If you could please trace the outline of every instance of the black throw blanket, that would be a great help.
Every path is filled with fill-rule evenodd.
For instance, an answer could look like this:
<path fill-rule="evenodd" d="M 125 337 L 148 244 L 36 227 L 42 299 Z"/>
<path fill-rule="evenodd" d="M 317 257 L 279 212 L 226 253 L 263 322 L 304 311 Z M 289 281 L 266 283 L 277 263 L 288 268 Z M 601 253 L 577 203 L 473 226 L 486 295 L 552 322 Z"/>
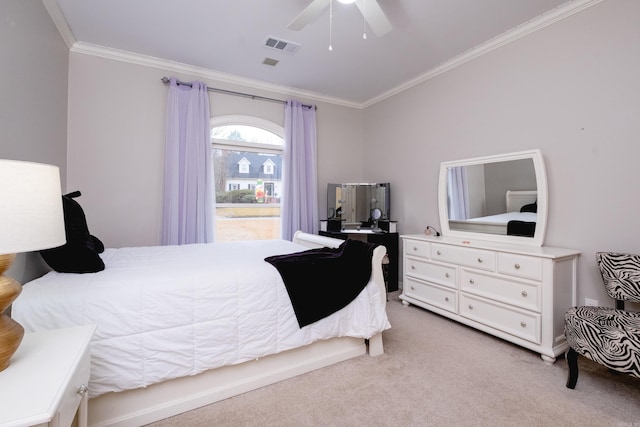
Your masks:
<path fill-rule="evenodd" d="M 373 251 L 377 245 L 357 240 L 346 240 L 337 248 L 319 248 L 291 254 L 266 257 L 265 261 L 271 264 L 279 271 L 289 295 L 296 317 L 301 328 L 317 321 L 343 308 L 353 301 L 366 286 L 371 276 Z"/>

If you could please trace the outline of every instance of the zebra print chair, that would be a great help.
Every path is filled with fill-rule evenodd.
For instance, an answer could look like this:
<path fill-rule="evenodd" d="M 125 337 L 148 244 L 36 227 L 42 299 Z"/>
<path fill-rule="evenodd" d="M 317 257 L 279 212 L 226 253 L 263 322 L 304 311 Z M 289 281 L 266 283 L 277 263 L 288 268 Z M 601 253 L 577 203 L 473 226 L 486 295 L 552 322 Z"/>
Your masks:
<path fill-rule="evenodd" d="M 616 308 L 584 306 L 574 307 L 568 310 L 565 316 L 565 334 L 569 347 L 566 357 L 570 369 L 566 387 L 574 389 L 577 381 L 578 373 L 577 355 L 582 355 L 615 371 L 629 374 L 640 379 L 640 313 L 624 310 L 624 301 L 640 302 L 640 255 L 606 252 L 597 252 L 596 258 L 606 290 L 610 297 L 616 300 Z"/>

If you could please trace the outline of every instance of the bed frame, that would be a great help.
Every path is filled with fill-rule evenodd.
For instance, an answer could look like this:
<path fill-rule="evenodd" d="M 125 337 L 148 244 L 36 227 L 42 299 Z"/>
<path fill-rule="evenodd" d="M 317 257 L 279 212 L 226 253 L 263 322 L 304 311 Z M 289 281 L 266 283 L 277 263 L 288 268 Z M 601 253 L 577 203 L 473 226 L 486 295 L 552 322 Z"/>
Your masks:
<path fill-rule="evenodd" d="M 88 401 L 88 426 L 138 426 L 163 419 L 280 381 L 355 357 L 368 353 L 371 357 L 383 354 L 382 334 L 378 334 L 368 340 L 344 337 L 321 341 L 305 346 L 240 364 L 213 369 L 194 376 L 178 378 L 149 386 L 145 388 L 105 394 Z M 328 237 L 309 234 L 297 231 L 292 241 L 309 248 L 330 247 L 338 247 L 344 241 Z M 372 279 L 380 288 L 381 304 L 386 305 L 386 293 L 382 269 L 382 262 L 387 250 L 381 245 L 374 250 L 372 261 Z"/>
<path fill-rule="evenodd" d="M 520 191 L 510 190 L 506 192 L 506 202 L 507 212 L 519 212 L 521 208 L 525 205 L 533 203 L 537 200 L 537 190 L 522 190 Z"/>

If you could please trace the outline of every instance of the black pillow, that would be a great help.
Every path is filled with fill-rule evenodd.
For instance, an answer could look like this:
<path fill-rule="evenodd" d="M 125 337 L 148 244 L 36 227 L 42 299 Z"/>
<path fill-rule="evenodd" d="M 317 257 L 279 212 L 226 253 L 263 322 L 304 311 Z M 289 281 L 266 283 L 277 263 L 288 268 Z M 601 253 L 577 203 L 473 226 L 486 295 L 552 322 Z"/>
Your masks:
<path fill-rule="evenodd" d="M 59 247 L 40 251 L 43 258 L 50 267 L 58 272 L 77 273 L 90 273 L 104 270 L 105 264 L 98 254 L 104 252 L 104 245 L 99 239 L 89 233 L 85 215 L 79 203 L 73 199 L 80 196 L 81 192 L 77 191 L 62 196 L 66 239 L 68 243 Z"/>
<path fill-rule="evenodd" d="M 520 212 L 530 212 L 537 213 L 537 200 L 533 203 L 522 206 L 522 207 L 520 210 Z"/>

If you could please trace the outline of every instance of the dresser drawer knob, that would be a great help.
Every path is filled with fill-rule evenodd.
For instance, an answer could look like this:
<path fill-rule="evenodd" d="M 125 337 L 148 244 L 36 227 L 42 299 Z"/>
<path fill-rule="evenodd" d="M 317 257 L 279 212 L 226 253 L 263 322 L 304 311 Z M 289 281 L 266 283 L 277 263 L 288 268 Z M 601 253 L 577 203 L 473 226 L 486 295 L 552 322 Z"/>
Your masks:
<path fill-rule="evenodd" d="M 414 246 L 413 249 L 414 251 L 418 251 L 418 248 Z"/>
<path fill-rule="evenodd" d="M 448 302 L 449 302 L 449 297 L 445 297 L 445 301 Z"/>
<path fill-rule="evenodd" d="M 468 306 L 469 310 L 473 310 L 474 308 L 474 306 L 470 304 Z"/>
<path fill-rule="evenodd" d="M 479 257 L 477 260 L 478 263 L 482 263 L 483 262 L 482 258 Z"/>
<path fill-rule="evenodd" d="M 449 273 L 445 273 L 445 277 L 448 278 L 450 277 L 450 274 Z"/>
<path fill-rule="evenodd" d="M 529 294 L 525 291 L 522 291 L 521 294 L 523 297 L 527 297 L 528 295 Z"/>
<path fill-rule="evenodd" d="M 88 391 L 88 387 L 84 384 L 83 384 L 78 388 L 77 393 L 78 394 L 82 396 L 86 394 Z"/>
<path fill-rule="evenodd" d="M 525 321 L 521 321 L 520 323 L 521 327 L 526 328 L 527 324 Z"/>
<path fill-rule="evenodd" d="M 441 251 L 439 249 L 436 253 L 437 255 L 441 255 Z"/>
<path fill-rule="evenodd" d="M 516 263 L 514 266 L 515 269 L 518 270 L 521 268 L 520 264 Z"/>
<path fill-rule="evenodd" d="M 415 265 L 411 265 L 411 269 L 414 270 L 415 270 Z"/>
<path fill-rule="evenodd" d="M 411 290 L 415 290 L 415 287 L 412 285 L 410 286 Z"/>
<path fill-rule="evenodd" d="M 469 283 L 473 285 L 475 283 L 474 280 L 475 279 L 469 279 Z"/>

